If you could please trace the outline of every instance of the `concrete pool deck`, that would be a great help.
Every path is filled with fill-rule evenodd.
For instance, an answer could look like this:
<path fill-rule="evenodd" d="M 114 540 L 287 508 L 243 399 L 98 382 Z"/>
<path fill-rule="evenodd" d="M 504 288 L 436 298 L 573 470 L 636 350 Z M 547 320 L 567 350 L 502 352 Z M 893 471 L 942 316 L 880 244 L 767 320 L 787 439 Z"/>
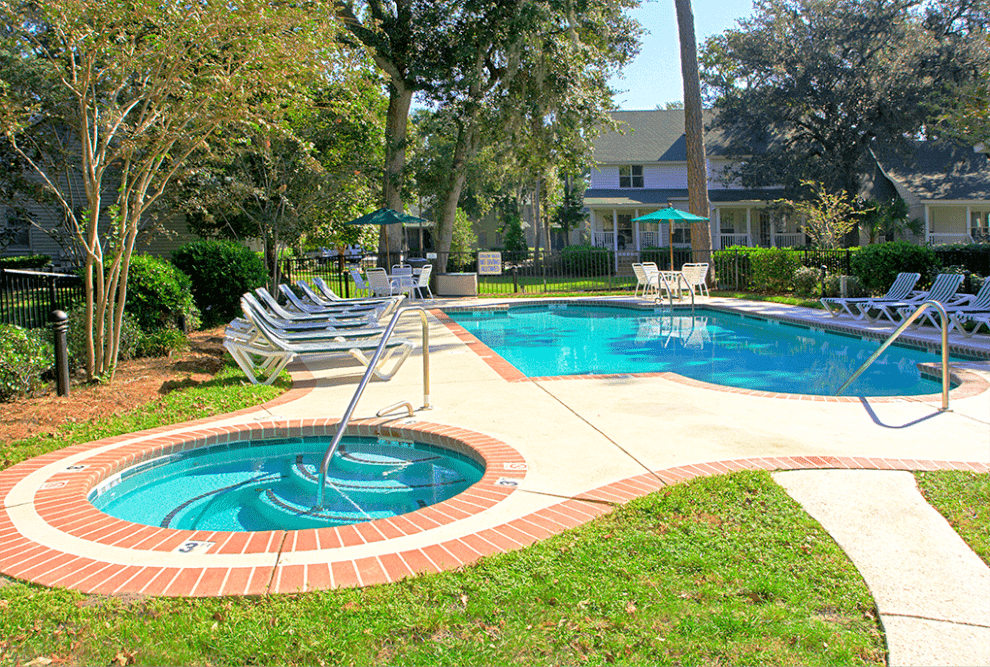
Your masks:
<path fill-rule="evenodd" d="M 364 368 L 354 362 L 293 365 L 294 390 L 275 403 L 210 420 L 114 438 L 48 454 L 0 473 L 0 572 L 12 577 L 91 592 L 184 595 L 255 594 L 381 583 L 417 573 L 452 568 L 492 553 L 517 548 L 586 521 L 631 498 L 684 479 L 734 470 L 853 469 L 898 470 L 957 469 L 990 472 L 990 361 L 953 364 L 971 375 L 952 393 L 950 412 L 939 412 L 939 396 L 876 399 L 797 397 L 722 388 L 664 373 L 557 379 L 520 379 L 484 346 L 443 322 L 449 318 L 431 314 L 431 409 L 379 420 L 374 413 L 401 400 L 423 405 L 422 364 L 411 358 L 390 382 L 371 382 L 355 413 L 369 433 L 392 429 L 420 430 L 438 438 L 455 437 L 475 448 L 490 447 L 489 478 L 473 507 L 420 510 L 404 521 L 322 534 L 314 531 L 276 531 L 246 538 L 240 533 L 195 533 L 123 525 L 79 504 L 79 483 L 71 474 L 94 475 L 105 465 L 152 448 L 198 438 L 203 442 L 221 442 L 235 433 L 261 433 L 274 437 L 333 424 L 344 411 Z M 849 330 L 893 330 L 796 307 L 710 298 L 707 305 Z M 951 336 L 972 354 L 990 359 L 990 338 Z M 429 308 L 497 302 L 437 299 Z M 418 342 L 419 319 L 410 317 L 401 329 Z M 935 341 L 935 334 L 914 335 L 917 342 Z M 630 297 L 615 302 L 644 303 Z"/>

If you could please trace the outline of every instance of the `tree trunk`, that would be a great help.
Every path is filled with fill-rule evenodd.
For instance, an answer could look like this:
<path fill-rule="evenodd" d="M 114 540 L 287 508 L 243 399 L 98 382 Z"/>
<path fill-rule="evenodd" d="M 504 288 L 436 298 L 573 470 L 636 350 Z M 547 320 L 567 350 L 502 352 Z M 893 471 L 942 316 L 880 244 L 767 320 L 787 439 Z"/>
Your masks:
<path fill-rule="evenodd" d="M 389 104 L 387 113 L 385 133 L 385 168 L 383 187 L 385 206 L 397 212 L 403 212 L 402 193 L 405 166 L 407 137 L 407 121 L 413 95 L 413 91 L 393 77 L 389 87 Z M 402 226 L 393 225 L 397 231 L 384 224 L 380 230 L 378 257 L 378 265 L 389 269 L 393 259 L 398 260 L 401 254 L 402 244 Z"/>
<path fill-rule="evenodd" d="M 691 213 L 708 218 L 711 213 L 707 188 L 707 174 L 699 74 L 693 14 L 690 0 L 675 0 L 680 46 L 684 96 L 685 132 L 687 159 L 689 209 Z M 712 239 L 710 223 L 693 223 L 691 235 L 695 261 L 711 262 Z"/>
<path fill-rule="evenodd" d="M 449 254 L 452 244 L 453 226 L 455 222 L 459 198 L 466 180 L 468 161 L 473 152 L 477 113 L 473 113 L 463 122 L 459 124 L 453 157 L 437 223 L 435 244 L 438 256 L 437 263 L 439 273 L 446 273 Z"/>

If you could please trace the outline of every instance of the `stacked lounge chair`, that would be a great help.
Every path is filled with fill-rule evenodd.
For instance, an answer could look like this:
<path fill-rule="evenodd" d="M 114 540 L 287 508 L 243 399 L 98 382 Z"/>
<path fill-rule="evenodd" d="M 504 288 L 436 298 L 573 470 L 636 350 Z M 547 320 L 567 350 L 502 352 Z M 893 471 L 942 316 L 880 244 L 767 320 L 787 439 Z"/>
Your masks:
<path fill-rule="evenodd" d="M 383 329 L 369 325 L 368 321 L 353 318 L 315 317 L 283 318 L 267 309 L 252 294 L 245 294 L 241 301 L 244 319 L 235 319 L 226 329 L 224 345 L 252 383 L 270 384 L 286 365 L 298 356 L 334 356 L 349 355 L 365 366 L 371 364 L 366 352 L 374 352 L 381 344 Z M 413 349 L 413 342 L 400 339 L 390 339 L 386 345 L 386 351 L 372 372 L 384 381 L 392 378 Z M 383 368 L 394 358 L 394 363 L 388 372 Z M 269 376 L 263 381 L 258 378 L 259 371 Z"/>

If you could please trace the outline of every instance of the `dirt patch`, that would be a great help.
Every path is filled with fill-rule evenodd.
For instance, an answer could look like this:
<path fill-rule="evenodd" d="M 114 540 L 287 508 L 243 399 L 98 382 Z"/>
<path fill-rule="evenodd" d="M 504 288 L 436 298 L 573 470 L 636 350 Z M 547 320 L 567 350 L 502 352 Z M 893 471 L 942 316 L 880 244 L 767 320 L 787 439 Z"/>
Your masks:
<path fill-rule="evenodd" d="M 52 432 L 65 423 L 82 422 L 107 417 L 133 409 L 156 400 L 175 389 L 193 386 L 210 379 L 223 365 L 223 327 L 190 333 L 188 351 L 167 357 L 133 359 L 119 363 L 112 384 L 86 384 L 84 374 L 73 378 L 68 398 L 56 396 L 54 384 L 36 395 L 18 399 L 9 403 L 0 403 L 0 441 L 9 442 L 44 433 Z"/>

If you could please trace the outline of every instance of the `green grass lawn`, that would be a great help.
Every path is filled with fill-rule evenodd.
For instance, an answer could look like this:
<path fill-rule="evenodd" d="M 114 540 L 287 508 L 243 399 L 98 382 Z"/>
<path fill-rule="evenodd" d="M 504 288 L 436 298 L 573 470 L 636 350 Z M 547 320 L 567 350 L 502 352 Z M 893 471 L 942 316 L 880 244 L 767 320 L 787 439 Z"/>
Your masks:
<path fill-rule="evenodd" d="M 959 471 L 924 471 L 915 473 L 919 488 L 925 497 L 946 519 L 955 530 L 983 561 L 990 565 L 990 474 L 981 474 Z"/>
<path fill-rule="evenodd" d="M 839 547 L 765 472 L 741 472 L 672 486 L 618 508 L 611 514 L 517 552 L 496 555 L 461 569 L 370 588 L 251 598 L 187 599 L 91 596 L 0 579 L 0 665 L 58 662 L 77 664 L 527 664 L 786 664 L 790 665 L 885 664 L 885 646 L 875 607 L 862 579 Z M 210 382 L 173 392 L 154 405 L 106 422 L 71 426 L 53 437 L 3 444 L 3 466 L 74 443 L 229 411 L 268 400 L 288 386 L 282 377 L 275 387 L 250 386 L 236 367 L 229 366 Z M 989 474 L 917 473 L 922 489 L 964 535 L 975 534 L 978 552 L 987 559 Z"/>
<path fill-rule="evenodd" d="M 832 540 L 763 472 L 748 472 L 679 484 L 635 501 L 591 523 L 519 551 L 490 557 L 462 569 L 364 589 L 233 599 L 104 598 L 17 583 L 1 587 L 0 663 L 23 664 L 40 657 L 101 665 L 130 656 L 140 664 L 640 664 L 786 664 L 790 665 L 885 664 L 885 647 L 874 604 L 860 576 Z"/>

